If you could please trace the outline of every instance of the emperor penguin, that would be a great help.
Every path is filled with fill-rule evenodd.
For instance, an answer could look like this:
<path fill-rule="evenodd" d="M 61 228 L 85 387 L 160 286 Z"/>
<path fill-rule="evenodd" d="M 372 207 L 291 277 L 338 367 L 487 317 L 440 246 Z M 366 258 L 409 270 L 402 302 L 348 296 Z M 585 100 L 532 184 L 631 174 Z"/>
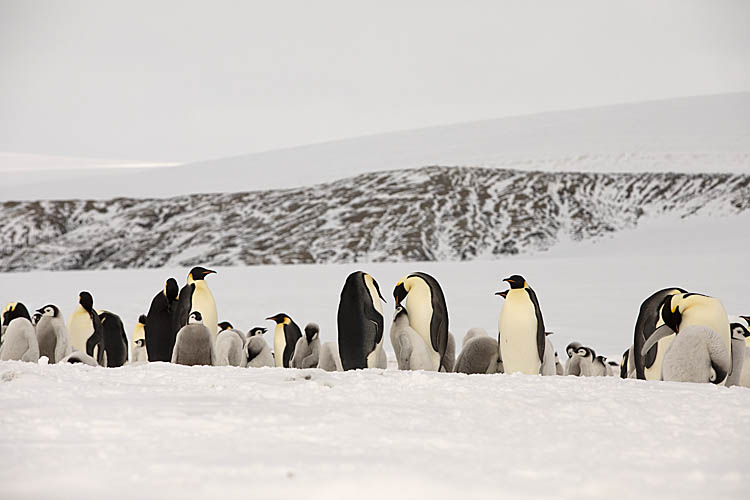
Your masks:
<path fill-rule="evenodd" d="M 319 326 L 315 323 L 309 323 L 305 328 L 305 333 L 297 342 L 294 350 L 294 354 L 291 363 L 291 368 L 314 368 L 318 366 L 320 353 Z"/>
<path fill-rule="evenodd" d="M 245 337 L 241 331 L 234 329 L 230 322 L 223 322 L 218 324 L 219 332 L 217 336 L 215 349 L 216 355 L 215 366 L 228 366 L 245 367 L 247 363 L 247 358 L 244 351 Z"/>
<path fill-rule="evenodd" d="M 557 351 L 556 350 L 554 354 L 555 360 L 555 367 L 556 375 L 561 376 L 565 375 L 565 370 L 563 366 L 560 361 Z"/>
<path fill-rule="evenodd" d="M 394 298 L 397 306 L 404 302 L 404 308 L 405 316 L 411 329 L 417 333 L 425 346 L 413 346 L 418 352 L 424 348 L 430 357 L 430 365 L 420 369 L 435 371 L 445 368 L 445 354 L 448 342 L 449 326 L 449 319 L 445 297 L 442 289 L 435 278 L 423 272 L 415 272 L 406 276 L 399 281 L 393 291 Z"/>
<path fill-rule="evenodd" d="M 2 325 L 6 327 L 3 337 L 2 347 L 0 345 L 0 361 L 13 360 L 19 361 L 36 362 L 39 360 L 39 347 L 37 339 L 28 310 L 23 303 L 15 302 L 8 305 L 3 315 Z"/>
<path fill-rule="evenodd" d="M 607 376 L 615 376 L 619 374 L 619 364 L 617 361 L 613 360 L 608 360 L 605 358 L 607 369 Z"/>
<path fill-rule="evenodd" d="M 565 375 L 580 376 L 580 362 L 581 360 L 578 354 L 578 349 L 584 346 L 580 342 L 574 341 L 567 345 L 566 349 L 566 353 L 568 357 L 565 367 Z"/>
<path fill-rule="evenodd" d="M 371 368 L 386 368 L 387 360 L 383 350 L 384 332 L 383 298 L 376 280 L 370 275 L 361 271 L 355 271 L 348 276 L 341 292 L 337 315 L 338 341 L 340 356 L 344 370 Z"/>
<path fill-rule="evenodd" d="M 244 347 L 246 360 L 246 366 L 255 368 L 266 367 L 273 367 L 275 363 L 270 348 L 262 336 L 267 332 L 267 328 L 259 327 L 254 327 L 248 332 L 246 342 Z"/>
<path fill-rule="evenodd" d="M 105 310 L 97 312 L 103 328 L 103 340 L 107 363 L 106 367 L 120 367 L 127 363 L 128 359 L 128 340 L 122 320 L 117 314 Z"/>
<path fill-rule="evenodd" d="M 104 336 L 103 327 L 99 317 L 93 306 L 93 298 L 90 293 L 86 291 L 82 291 L 79 295 L 79 303 L 69 317 L 67 325 L 71 337 L 72 349 L 84 353 L 94 358 L 99 366 L 107 366 L 106 353 L 104 347 Z"/>
<path fill-rule="evenodd" d="M 196 311 L 190 313 L 188 324 L 181 328 L 177 334 L 176 340 L 171 360 L 172 363 L 191 366 L 196 365 L 214 365 L 216 360 L 213 335 L 209 329 L 204 325 L 201 313 Z"/>
<path fill-rule="evenodd" d="M 289 316 L 284 313 L 280 313 L 265 319 L 273 321 L 277 324 L 274 331 L 274 352 L 275 366 L 280 367 L 289 368 L 296 344 L 299 339 L 302 335 L 298 326 Z"/>
<path fill-rule="evenodd" d="M 536 294 L 521 275 L 514 275 L 503 280 L 511 285 L 500 313 L 498 328 L 499 355 L 502 359 L 505 373 L 540 374 L 545 357 L 546 339 L 544 323 L 541 310 Z"/>
<path fill-rule="evenodd" d="M 187 284 L 180 290 L 179 297 L 180 326 L 184 326 L 188 319 L 189 313 L 196 311 L 200 312 L 205 326 L 210 330 L 215 340 L 218 330 L 218 317 L 216 304 L 212 293 L 205 281 L 206 276 L 217 272 L 201 267 L 194 267 L 189 273 L 187 279 Z"/>
<path fill-rule="evenodd" d="M 732 371 L 727 378 L 726 386 L 729 387 L 736 385 L 742 385 L 742 379 L 745 369 L 746 355 L 748 352 L 746 345 L 746 339 L 750 337 L 750 330 L 746 327 L 746 323 L 742 320 L 730 323 L 730 327 L 732 334 Z"/>
<path fill-rule="evenodd" d="M 578 375 L 586 377 L 601 376 L 606 376 L 606 367 L 601 357 L 596 355 L 595 351 L 591 347 L 582 346 L 577 349 L 576 353 L 578 357 L 578 365 L 579 371 Z"/>
<path fill-rule="evenodd" d="M 687 291 L 678 287 L 671 287 L 657 291 L 643 301 L 640 307 L 634 330 L 633 361 L 636 371 L 636 378 L 650 380 L 661 378 L 661 361 L 673 338 L 674 337 L 666 337 L 662 340 L 645 355 L 642 354 L 642 348 L 647 339 L 656 329 L 658 325 L 661 305 L 667 296 L 675 295 Z"/>
<path fill-rule="evenodd" d="M 553 376 L 557 375 L 556 360 L 556 354 L 555 349 L 549 338 L 550 332 L 545 332 L 545 348 L 543 361 L 540 370 L 540 374 L 544 376 Z"/>
<path fill-rule="evenodd" d="M 132 363 L 143 362 L 148 362 L 148 356 L 145 337 L 145 325 L 147 321 L 147 316 L 143 314 L 139 316 L 139 317 L 132 334 L 131 354 L 130 358 Z"/>
<path fill-rule="evenodd" d="M 674 339 L 665 353 L 662 360 L 660 380 L 681 382 L 710 383 L 718 384 L 725 380 L 729 372 L 731 359 L 730 355 L 723 338 L 709 326 L 698 324 L 690 325 L 677 325 Z M 644 353 L 666 335 L 672 335 L 671 329 L 662 327 L 654 332 L 647 340 L 641 352 Z"/>
<path fill-rule="evenodd" d="M 391 343 L 394 349 L 399 370 L 417 370 L 434 371 L 435 367 L 433 353 L 423 338 L 417 331 L 413 329 L 410 323 L 407 310 L 403 305 L 399 304 L 396 308 L 392 325 L 390 331 L 390 335 Z"/>
<path fill-rule="evenodd" d="M 620 367 L 620 378 L 636 378 L 636 371 L 634 361 L 634 356 L 633 352 L 634 348 L 631 344 L 630 348 L 623 353 L 621 362 Z"/>
<path fill-rule="evenodd" d="M 462 347 L 455 364 L 455 372 L 467 374 L 491 374 L 498 373 L 498 355 L 499 351 L 497 341 L 493 338 L 482 328 L 471 328 L 464 337 Z"/>
<path fill-rule="evenodd" d="M 144 325 L 145 343 L 149 361 L 158 361 L 167 362 L 171 360 L 177 332 L 183 325 L 180 320 L 178 303 L 179 287 L 175 278 L 169 278 L 166 282 L 163 289 L 153 297 Z M 189 308 L 190 304 L 186 303 L 186 319 L 190 312 Z"/>
<path fill-rule="evenodd" d="M 679 335 L 680 330 L 688 326 L 706 326 L 719 336 L 724 342 L 729 357 L 728 362 L 728 371 L 725 376 L 732 373 L 731 345 L 731 334 L 727 312 L 722 304 L 718 299 L 697 293 L 678 293 L 680 294 L 669 295 L 664 298 L 660 312 L 661 316 L 659 327 L 652 335 L 657 336 L 660 340 L 673 334 Z M 723 383 L 724 377 L 714 383 Z M 719 351 L 714 351 L 713 355 L 719 355 Z M 722 364 L 720 360 L 716 360 L 718 364 Z"/>
<path fill-rule="evenodd" d="M 35 324 L 36 330 L 36 334 L 39 346 L 40 356 L 45 356 L 49 359 L 49 363 L 58 363 L 66 356 L 72 352 L 70 336 L 60 309 L 55 304 L 48 304 L 37 310 L 35 314 L 38 318 Z"/>
<path fill-rule="evenodd" d="M 343 367 L 341 361 L 338 347 L 335 342 L 326 342 L 321 345 L 319 359 L 318 368 L 328 372 L 343 371 Z"/>

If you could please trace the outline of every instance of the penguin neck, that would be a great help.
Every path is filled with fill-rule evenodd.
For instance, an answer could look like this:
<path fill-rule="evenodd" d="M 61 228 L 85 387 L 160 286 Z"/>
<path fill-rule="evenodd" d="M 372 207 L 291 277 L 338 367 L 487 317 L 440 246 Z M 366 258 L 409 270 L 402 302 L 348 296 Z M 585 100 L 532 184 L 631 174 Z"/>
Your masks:
<path fill-rule="evenodd" d="M 525 288 L 519 288 L 515 289 L 510 289 L 507 294 L 505 302 L 511 301 L 528 298 L 528 295 Z"/>

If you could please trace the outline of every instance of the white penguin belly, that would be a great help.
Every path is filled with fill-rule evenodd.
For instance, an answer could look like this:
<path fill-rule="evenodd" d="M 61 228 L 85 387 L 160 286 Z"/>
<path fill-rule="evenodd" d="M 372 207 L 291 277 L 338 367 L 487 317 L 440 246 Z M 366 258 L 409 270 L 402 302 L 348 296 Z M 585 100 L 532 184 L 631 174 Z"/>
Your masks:
<path fill-rule="evenodd" d="M 713 307 L 694 307 L 686 309 L 683 314 L 680 328 L 691 326 L 705 326 L 713 330 L 724 342 L 730 355 L 729 358 L 729 371 L 731 374 L 731 354 L 732 350 L 731 343 L 731 333 L 728 318 L 726 311 L 721 303 L 718 299 L 711 298 L 709 304 Z M 727 381 L 725 380 L 722 385 Z"/>
<path fill-rule="evenodd" d="M 653 365 L 649 368 L 645 368 L 644 372 L 646 380 L 662 380 L 662 371 L 663 359 L 665 354 L 671 345 L 675 338 L 674 334 L 661 338 L 657 343 L 657 354 Z"/>
<path fill-rule="evenodd" d="M 429 352 L 432 366 L 431 370 L 438 371 L 440 363 L 440 354 L 433 349 L 430 331 L 430 327 L 432 318 L 432 302 L 431 295 L 428 288 L 424 290 L 414 287 L 408 294 L 406 300 L 406 308 L 410 325 L 420 336 L 426 350 Z"/>
<path fill-rule="evenodd" d="M 539 358 L 537 343 L 537 321 L 534 306 L 524 288 L 509 291 L 501 312 L 498 325 L 500 336 L 500 351 L 505 373 L 520 372 L 526 374 L 539 374 L 541 366 Z"/>
<path fill-rule="evenodd" d="M 93 327 L 89 313 L 84 310 L 79 311 L 74 311 L 71 315 L 68 321 L 68 329 L 70 336 L 73 349 L 86 354 L 86 342 L 94 332 Z"/>
<path fill-rule="evenodd" d="M 203 281 L 198 281 L 192 296 L 191 312 L 198 311 L 202 314 L 203 323 L 209 330 L 212 334 L 214 341 L 218 331 L 218 316 L 215 301 L 211 291 Z"/>
<path fill-rule="evenodd" d="M 382 347 L 385 335 L 383 336 L 380 341 L 376 346 L 374 350 L 367 356 L 367 368 L 379 368 L 383 369 L 387 368 L 387 358 L 384 351 Z"/>
<path fill-rule="evenodd" d="M 286 341 L 284 332 L 283 325 L 277 325 L 274 332 L 274 358 L 276 367 L 283 367 L 283 357 L 284 351 L 286 347 Z"/>

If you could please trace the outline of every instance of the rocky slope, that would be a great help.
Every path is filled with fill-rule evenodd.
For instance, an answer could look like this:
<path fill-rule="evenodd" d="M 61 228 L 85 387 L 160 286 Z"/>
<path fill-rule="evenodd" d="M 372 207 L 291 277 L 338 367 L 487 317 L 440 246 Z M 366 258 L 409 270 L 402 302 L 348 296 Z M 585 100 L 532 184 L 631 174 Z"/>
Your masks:
<path fill-rule="evenodd" d="M 304 188 L 238 193 L 181 196 L 164 199 L 119 198 L 106 201 L 69 200 L 65 201 L 3 202 L 0 211 L 4 223 L 0 257 L 3 270 L 119 268 L 204 265 L 239 265 L 386 261 L 465 260 L 544 250 L 563 240 L 587 240 L 637 225 L 642 218 L 666 215 L 677 219 L 699 214 L 721 217 L 750 209 L 750 174 L 608 173 L 557 173 L 458 167 L 427 167 L 419 169 L 371 173 Z"/>

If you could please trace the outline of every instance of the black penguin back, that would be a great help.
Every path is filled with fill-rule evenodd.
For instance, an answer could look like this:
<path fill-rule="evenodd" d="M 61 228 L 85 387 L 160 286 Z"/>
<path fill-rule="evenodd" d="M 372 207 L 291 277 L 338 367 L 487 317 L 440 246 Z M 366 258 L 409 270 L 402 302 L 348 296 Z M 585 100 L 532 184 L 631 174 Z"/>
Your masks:
<path fill-rule="evenodd" d="M 119 367 L 124 365 L 128 359 L 128 353 L 127 338 L 122 320 L 118 315 L 108 311 L 103 311 L 99 316 L 103 330 L 103 336 L 104 350 L 107 356 L 107 367 Z"/>
<path fill-rule="evenodd" d="M 365 282 L 365 272 L 357 271 L 350 274 L 347 278 L 341 293 L 337 316 L 338 338 L 339 352 L 344 370 L 361 369 L 367 368 L 367 357 L 375 348 L 382 338 L 384 326 L 383 317 L 375 308 L 370 292 Z"/>
<path fill-rule="evenodd" d="M 179 308 L 178 300 L 170 300 L 163 292 L 159 292 L 153 299 L 147 315 L 144 327 L 147 351 L 149 362 L 157 361 L 170 362 L 171 360 L 177 332 L 181 326 L 179 320 Z"/>

